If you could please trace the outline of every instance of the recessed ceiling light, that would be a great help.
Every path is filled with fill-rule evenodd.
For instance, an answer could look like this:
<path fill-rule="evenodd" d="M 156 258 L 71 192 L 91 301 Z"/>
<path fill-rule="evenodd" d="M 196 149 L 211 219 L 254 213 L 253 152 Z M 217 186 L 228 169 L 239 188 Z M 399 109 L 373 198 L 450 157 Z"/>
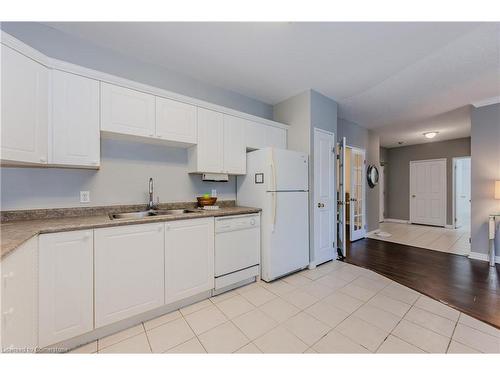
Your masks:
<path fill-rule="evenodd" d="M 422 134 L 426 137 L 426 138 L 431 139 L 435 137 L 438 133 L 439 132 L 426 132 Z"/>

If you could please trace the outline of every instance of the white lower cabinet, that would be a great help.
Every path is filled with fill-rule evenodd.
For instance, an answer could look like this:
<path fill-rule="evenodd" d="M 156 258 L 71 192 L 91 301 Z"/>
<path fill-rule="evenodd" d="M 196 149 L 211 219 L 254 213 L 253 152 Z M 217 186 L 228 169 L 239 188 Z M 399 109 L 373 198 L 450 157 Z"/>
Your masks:
<path fill-rule="evenodd" d="M 88 230 L 48 234 L 42 234 L 39 238 L 39 302 L 38 306 L 39 338 L 39 346 L 44 347 L 93 330 L 93 230 Z"/>
<path fill-rule="evenodd" d="M 1 281 L 1 345 L 2 351 L 7 352 L 36 348 L 38 339 L 36 335 L 37 319 L 36 310 L 37 296 L 36 261 L 37 257 L 38 239 L 32 238 L 6 257 L 0 265 Z"/>
<path fill-rule="evenodd" d="M 153 223 L 149 224 L 129 225 L 108 228 L 96 229 L 94 245 L 95 259 L 95 326 L 98 328 L 158 307 L 164 304 L 164 261 L 165 257 L 164 246 L 164 223 Z"/>
<path fill-rule="evenodd" d="M 202 218 L 200 219 L 185 220 L 166 222 L 165 227 L 165 303 L 170 303 L 213 289 L 214 285 L 214 218 Z"/>

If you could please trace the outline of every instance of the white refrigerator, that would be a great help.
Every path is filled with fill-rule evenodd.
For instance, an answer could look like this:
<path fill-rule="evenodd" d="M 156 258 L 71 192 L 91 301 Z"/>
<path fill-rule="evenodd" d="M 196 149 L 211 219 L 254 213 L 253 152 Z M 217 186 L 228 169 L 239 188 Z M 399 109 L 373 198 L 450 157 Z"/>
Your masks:
<path fill-rule="evenodd" d="M 261 218 L 261 278 L 266 281 L 270 281 L 297 270 L 307 267 L 309 263 L 308 163 L 308 155 L 304 153 L 287 150 L 271 148 L 265 148 L 247 153 L 247 175 L 237 177 L 237 205 L 242 206 L 258 207 L 262 209 Z"/>

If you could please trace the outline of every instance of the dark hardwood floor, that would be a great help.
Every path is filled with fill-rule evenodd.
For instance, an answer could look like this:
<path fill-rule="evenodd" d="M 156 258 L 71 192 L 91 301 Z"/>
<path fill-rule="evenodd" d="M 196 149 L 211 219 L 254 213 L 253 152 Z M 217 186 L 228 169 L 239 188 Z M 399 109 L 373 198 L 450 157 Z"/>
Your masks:
<path fill-rule="evenodd" d="M 428 296 L 441 301 L 465 313 L 492 325 L 500 329 L 500 264 L 490 268 L 488 262 L 473 260 L 466 257 L 394 243 L 371 239 L 364 239 L 347 245 L 347 251 L 346 262 L 372 270 L 408 287 Z"/>

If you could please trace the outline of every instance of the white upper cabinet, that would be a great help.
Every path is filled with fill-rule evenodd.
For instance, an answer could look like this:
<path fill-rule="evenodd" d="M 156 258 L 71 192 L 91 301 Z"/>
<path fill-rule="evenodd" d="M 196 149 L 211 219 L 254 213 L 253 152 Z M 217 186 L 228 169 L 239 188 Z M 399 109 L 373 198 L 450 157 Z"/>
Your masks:
<path fill-rule="evenodd" d="M 39 323 L 38 327 L 39 333 L 39 344 L 41 348 L 90 331 L 94 328 L 93 309 L 93 230 L 84 230 L 49 234 L 42 234 L 39 238 L 39 292 L 38 305 Z"/>
<path fill-rule="evenodd" d="M 52 72 L 52 119 L 50 129 L 51 138 L 49 144 L 51 144 L 49 156 L 49 164 L 97 167 L 100 163 L 100 140 L 99 117 L 99 82 L 91 79 L 57 70 Z"/>
<path fill-rule="evenodd" d="M 251 121 L 245 121 L 245 140 L 246 148 L 253 150 L 268 147 L 273 147 L 283 149 L 287 149 L 287 134 L 286 130 L 278 127 L 265 125 Z"/>
<path fill-rule="evenodd" d="M 213 289 L 214 285 L 214 218 L 203 218 L 201 219 L 186 220 L 174 221 L 165 223 L 165 303 L 169 304 L 195 295 Z"/>
<path fill-rule="evenodd" d="M 272 126 L 266 126 L 266 147 L 272 147 L 282 149 L 287 149 L 286 131 L 287 130 Z"/>
<path fill-rule="evenodd" d="M 246 148 L 253 150 L 257 149 L 266 148 L 266 128 L 268 127 L 251 121 L 245 121 L 245 138 Z"/>
<path fill-rule="evenodd" d="M 102 82 L 101 83 L 101 130 L 110 132 L 135 136 L 151 137 L 155 137 L 155 96 L 134 90 Z"/>
<path fill-rule="evenodd" d="M 96 328 L 104 326 L 158 307 L 164 304 L 164 223 L 152 223 L 148 224 L 130 225 L 98 229 L 94 230 L 95 274 L 95 322 Z"/>
<path fill-rule="evenodd" d="M 188 153 L 189 161 L 189 166 L 190 172 L 226 173 L 224 169 L 224 155 L 223 151 L 224 129 L 224 117 L 222 113 L 202 108 L 198 108 L 197 112 L 198 116 L 198 125 L 197 146 L 190 148 Z"/>
<path fill-rule="evenodd" d="M 24 163 L 46 164 L 48 156 L 48 109 L 49 87 L 49 70 L 44 66 L 14 50 L 1 44 L 1 139 L 0 152 L 2 161 L 8 161 Z"/>
<path fill-rule="evenodd" d="M 172 100 L 159 97 L 156 97 L 156 137 L 162 139 L 190 145 L 193 145 L 197 143 L 197 109 L 195 106 Z"/>
<path fill-rule="evenodd" d="M 244 131 L 245 121 L 240 118 L 228 115 L 224 115 L 224 124 L 223 135 L 224 139 L 223 146 L 224 172 L 230 174 L 246 174 L 246 147 L 244 139 Z"/>

